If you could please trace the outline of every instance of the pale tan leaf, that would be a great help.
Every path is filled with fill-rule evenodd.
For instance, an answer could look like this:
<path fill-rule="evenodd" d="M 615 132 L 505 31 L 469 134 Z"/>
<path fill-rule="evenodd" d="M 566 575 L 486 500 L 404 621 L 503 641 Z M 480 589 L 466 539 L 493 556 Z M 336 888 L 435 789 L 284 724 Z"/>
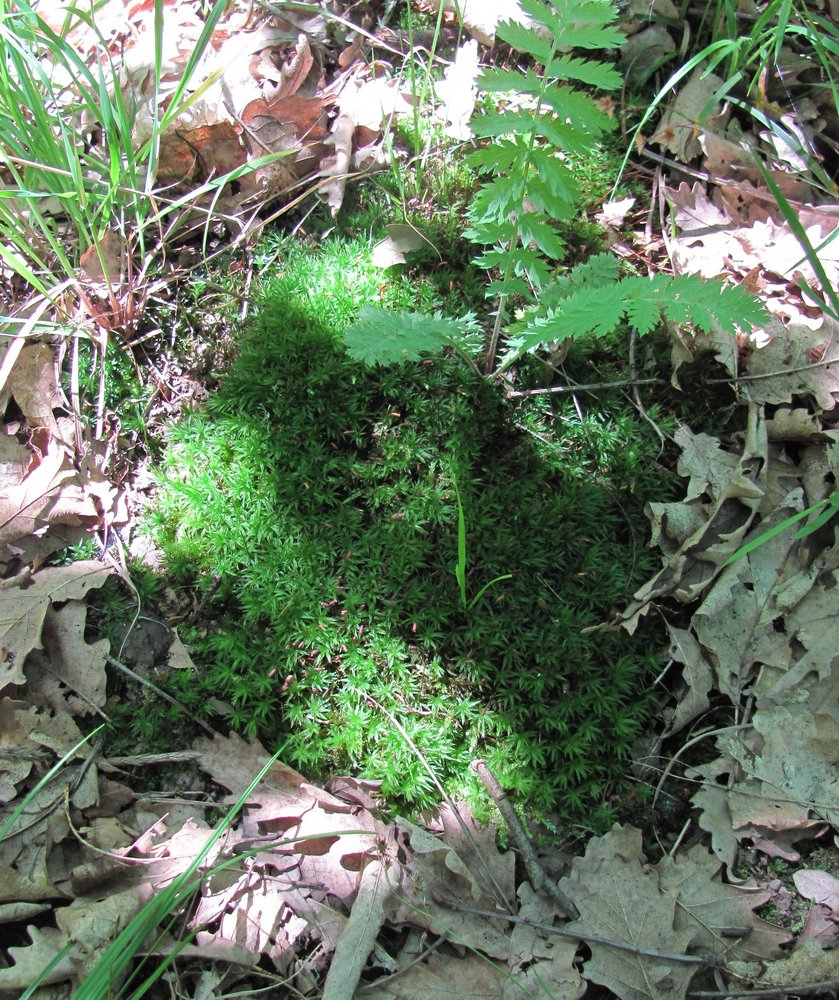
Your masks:
<path fill-rule="evenodd" d="M 649 507 L 660 511 L 662 536 L 665 531 L 673 535 L 671 540 L 656 536 L 652 542 L 665 549 L 666 561 L 662 570 L 634 595 L 632 603 L 609 628 L 624 627 L 631 633 L 636 629 L 641 615 L 648 613 L 654 600 L 667 594 L 684 604 L 695 600 L 713 581 L 726 561 L 742 544 L 764 500 L 767 481 L 767 446 L 763 410 L 753 405 L 749 407 L 743 451 L 734 465 L 727 458 L 712 469 L 707 467 L 708 446 L 703 445 L 698 451 L 691 448 L 695 437 L 686 430 L 681 431 L 684 451 L 694 451 L 685 470 L 696 475 L 695 490 L 704 484 L 704 493 L 691 501 Z"/>
<path fill-rule="evenodd" d="M 387 225 L 387 236 L 374 245 L 372 256 L 372 265 L 385 269 L 397 265 L 407 263 L 405 254 L 434 245 L 415 227 L 409 224 L 396 223 Z"/>
<path fill-rule="evenodd" d="M 662 117 L 656 133 L 650 141 L 659 144 L 684 162 L 699 155 L 702 151 L 698 139 L 700 131 L 718 128 L 725 123 L 725 114 L 717 111 L 716 96 L 724 81 L 713 73 L 708 73 L 701 67 L 697 67 L 680 90 L 674 102 Z"/>
<path fill-rule="evenodd" d="M 448 136 L 461 141 L 466 141 L 472 139 L 472 131 L 468 123 L 474 111 L 477 92 L 477 78 L 479 67 L 478 47 L 475 39 L 464 43 L 456 50 L 454 62 L 446 69 L 444 80 L 436 84 L 435 89 L 438 99 L 443 100 L 443 107 L 439 113 L 446 125 L 445 131 Z"/>
<path fill-rule="evenodd" d="M 467 1000 L 502 1000 L 506 971 L 489 962 L 482 956 L 467 952 L 464 957 L 433 954 L 423 963 L 409 968 L 402 974 L 379 986 L 374 983 L 364 991 L 365 1000 L 442 1000 L 457 997 Z M 560 994 L 556 1000 L 567 1000 Z M 528 996 L 520 992 L 518 996 Z"/>
<path fill-rule="evenodd" d="M 518 915 L 522 921 L 513 925 L 511 936 L 510 974 L 503 984 L 502 1000 L 519 1000 L 524 996 L 547 996 L 554 1000 L 578 1000 L 586 992 L 586 984 L 574 963 L 579 945 L 575 941 L 564 940 L 539 929 L 536 924 L 552 926 L 558 915 L 556 904 L 547 894 L 534 892 L 528 882 L 521 882 L 518 893 L 520 901 Z"/>
<path fill-rule="evenodd" d="M 839 355 L 839 323 L 826 316 L 822 327 L 815 331 L 805 327 L 787 327 L 777 319 L 771 321 L 767 329 L 772 338 L 768 344 L 752 354 L 746 365 L 746 373 L 753 378 L 743 384 L 743 392 L 753 401 L 765 403 L 790 403 L 794 396 L 811 396 L 821 409 L 827 411 L 833 409 L 839 396 L 839 376 L 836 372 Z"/>
<path fill-rule="evenodd" d="M 579 908 L 580 918 L 567 926 L 580 934 L 606 938 L 634 949 L 646 949 L 659 953 L 656 957 L 592 942 L 591 957 L 584 965 L 583 976 L 610 989 L 624 1000 L 681 1000 L 685 995 L 698 965 L 678 961 L 672 956 L 685 955 L 696 935 L 694 928 L 676 928 L 675 896 L 662 891 L 655 871 L 643 866 L 637 858 L 627 859 L 609 852 L 611 835 L 607 835 L 591 850 L 587 849 L 585 858 L 574 858 L 571 875 L 561 881 L 560 886 Z"/>
<path fill-rule="evenodd" d="M 664 24 L 648 24 L 642 30 L 631 34 L 621 48 L 621 64 L 630 80 L 643 83 L 655 65 L 660 64 L 671 53 L 675 52 L 676 44 L 671 33 Z M 649 17 L 645 12 L 644 21 Z"/>
<path fill-rule="evenodd" d="M 7 383 L 29 427 L 48 427 L 53 436 L 58 437 L 58 430 L 53 409 L 63 404 L 56 383 L 56 363 L 54 348 L 46 343 L 33 342 L 25 344 L 9 376 Z"/>
<path fill-rule="evenodd" d="M 803 869 L 793 873 L 793 880 L 798 891 L 803 897 L 824 905 L 833 911 L 839 910 L 839 879 L 827 872 L 815 869 Z"/>
<path fill-rule="evenodd" d="M 276 836 L 275 851 L 297 869 L 297 876 L 319 900 L 330 894 L 343 899 L 352 896 L 357 886 L 358 877 L 368 858 L 377 852 L 378 837 L 384 835 L 383 826 L 361 807 L 355 807 L 305 782 L 301 775 L 276 761 L 247 801 L 243 822 L 244 834 L 249 837 Z M 200 739 L 195 742 L 196 749 L 202 750 L 201 767 L 232 792 L 226 801 L 234 803 L 270 757 L 257 741 L 246 743 L 232 733 L 229 738 Z"/>
<path fill-rule="evenodd" d="M 790 957 L 767 963 L 757 977 L 748 976 L 757 989 L 769 990 L 774 987 L 790 987 L 803 984 L 834 981 L 839 979 L 839 949 L 823 950 L 820 944 L 813 940 L 806 940 L 793 953 Z M 784 990 L 785 995 L 791 991 Z"/>
<path fill-rule="evenodd" d="M 349 917 L 337 942 L 335 952 L 323 987 L 322 1000 L 343 1000 L 354 995 L 362 973 L 384 922 L 386 909 L 401 880 L 398 865 L 374 860 L 365 866 L 360 878 L 358 889 Z"/>
<path fill-rule="evenodd" d="M 698 641 L 690 631 L 667 625 L 670 638 L 670 657 L 676 662 L 683 664 L 682 681 L 682 691 L 664 735 L 671 735 L 679 731 L 707 710 L 710 704 L 709 695 L 714 685 L 713 672 Z"/>
<path fill-rule="evenodd" d="M 408 835 L 413 858 L 409 868 L 409 878 L 404 879 L 393 921 L 427 929 L 438 934 L 445 929 L 452 940 L 480 952 L 505 961 L 509 957 L 510 939 L 502 924 L 465 912 L 456 913 L 436 900 L 441 899 L 477 909 L 495 909 L 495 899 L 484 892 L 473 874 L 456 853 L 423 828 L 399 819 L 397 826 Z"/>
<path fill-rule="evenodd" d="M 468 32 L 483 45 L 492 46 L 495 40 L 495 35 L 498 24 L 503 21 L 510 20 L 529 25 L 533 22 L 522 9 L 518 0 L 428 0 L 428 6 L 436 12 L 442 3 L 443 9 L 456 15 L 459 21 Z"/>
<path fill-rule="evenodd" d="M 39 685 L 26 671 L 31 685 L 45 695 L 47 701 L 56 712 L 69 712 L 73 714 L 88 714 L 96 708 L 104 706 L 106 697 L 106 664 L 110 651 L 110 640 L 104 638 L 90 644 L 84 639 L 88 606 L 82 601 L 74 600 L 65 603 L 60 609 L 51 606 L 46 611 L 42 633 L 42 641 L 50 669 Z M 77 699 L 68 694 L 67 689 L 81 696 Z M 55 680 L 59 681 L 65 690 L 55 684 Z"/>
<path fill-rule="evenodd" d="M 26 928 L 32 944 L 23 946 L 9 946 L 8 951 L 13 963 L 7 968 L 0 968 L 0 991 L 23 991 L 29 988 L 32 984 L 57 957 L 68 942 L 66 936 L 58 930 L 49 927 L 41 929 L 33 925 Z M 75 949 L 59 959 L 49 973 L 42 981 L 44 985 L 62 982 L 75 976 L 79 967 Z"/>
<path fill-rule="evenodd" d="M 97 560 L 77 562 L 67 566 L 43 569 L 32 576 L 26 589 L 16 588 L 0 589 L 0 641 L 7 654 L 0 664 L 0 690 L 8 684 L 26 684 L 22 668 L 27 654 L 41 645 L 41 632 L 46 614 L 52 604 L 83 598 L 90 590 L 100 588 L 112 571 Z"/>
<path fill-rule="evenodd" d="M 732 958 L 751 961 L 779 958 L 782 953 L 781 948 L 792 940 L 792 934 L 754 915 L 754 911 L 770 902 L 771 893 L 767 890 L 724 884 L 721 877 L 722 864 L 699 843 L 675 858 L 666 855 L 656 866 L 661 890 L 677 893 L 676 928 L 688 927 L 696 931 L 694 944 L 726 961 Z"/>
<path fill-rule="evenodd" d="M 442 829 L 438 834 L 441 841 L 453 850 L 469 870 L 477 883 L 488 896 L 494 896 L 500 891 L 505 898 L 512 901 L 515 897 L 515 855 L 512 850 L 500 851 L 497 845 L 498 828 L 496 823 L 490 822 L 482 824 L 477 823 L 466 803 L 458 800 L 452 800 L 452 804 L 446 803 L 441 806 L 435 818 L 434 829 L 440 823 Z M 453 812 L 452 805 L 456 808 L 458 816 Z"/>

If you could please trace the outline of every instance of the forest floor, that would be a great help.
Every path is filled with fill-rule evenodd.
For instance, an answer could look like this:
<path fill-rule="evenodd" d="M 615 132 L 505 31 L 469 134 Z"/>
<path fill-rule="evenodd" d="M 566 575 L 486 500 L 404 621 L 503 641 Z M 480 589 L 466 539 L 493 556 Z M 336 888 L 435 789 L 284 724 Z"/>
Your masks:
<path fill-rule="evenodd" d="M 272 996 L 644 998 L 833 995 L 839 990 L 839 852 L 836 845 L 839 727 L 836 494 L 839 333 L 839 207 L 831 171 L 836 120 L 814 97 L 807 117 L 793 101 L 794 136 L 823 153 L 810 164 L 785 132 L 716 99 L 721 79 L 697 72 L 647 121 L 653 57 L 685 24 L 668 0 L 656 0 L 656 20 L 624 12 L 626 91 L 601 100 L 615 133 L 568 162 L 582 191 L 580 213 L 562 228 L 568 267 L 609 252 L 636 274 L 687 273 L 743 285 L 767 307 L 763 324 L 736 334 L 668 322 L 646 338 L 629 329 L 552 345 L 510 363 L 443 349 L 393 366 L 360 360 L 351 333 L 363 307 L 493 322 L 476 248 L 464 235 L 480 178 L 466 163 L 480 68 L 511 61 L 493 23 L 472 23 L 414 8 L 394 26 L 328 5 L 233 6 L 215 28 L 200 98 L 162 139 L 158 172 L 176 195 L 241 169 L 232 182 L 204 192 L 161 261 L 137 279 L 126 234 L 111 229 L 82 259 L 75 333 L 13 337 L 2 363 L 4 409 L 0 700 L 0 996 Z M 134 55 L 127 84 L 142 96 L 155 61 L 152 9 L 110 4 L 68 39 L 86 57 L 107 37 Z M 204 24 L 200 3 L 165 7 L 172 90 Z M 802 65 L 784 77 L 788 95 L 809 81 Z M 57 27 L 64 10 L 42 5 L 39 14 Z"/>

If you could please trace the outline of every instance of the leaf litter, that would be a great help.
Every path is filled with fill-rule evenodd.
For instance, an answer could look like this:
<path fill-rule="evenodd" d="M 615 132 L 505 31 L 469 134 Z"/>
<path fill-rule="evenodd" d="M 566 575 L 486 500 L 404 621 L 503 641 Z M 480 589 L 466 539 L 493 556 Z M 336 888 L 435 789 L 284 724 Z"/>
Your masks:
<path fill-rule="evenodd" d="M 788 231 L 766 211 L 760 176 L 744 174 L 743 142 L 695 126 L 706 93 L 697 82 L 660 126 L 658 141 L 677 157 L 703 156 L 716 189 L 684 184 L 667 192 L 677 234 L 673 258 L 687 271 L 720 268 L 755 280 L 785 321 L 771 324 L 758 344 L 721 335 L 674 342 L 674 368 L 709 349 L 725 367 L 747 408 L 740 448 L 682 427 L 676 437 L 687 496 L 679 503 L 650 505 L 649 514 L 663 566 L 611 627 L 628 628 L 669 601 L 696 606 L 688 623 L 670 626 L 671 662 L 661 736 L 669 741 L 700 724 L 713 705 L 730 705 L 732 724 L 697 732 L 713 756 L 684 770 L 705 838 L 650 864 L 635 828 L 620 826 L 591 841 L 559 883 L 580 912 L 570 921 L 551 896 L 515 879 L 514 851 L 497 848 L 495 828 L 476 825 L 462 804 L 446 806 L 428 826 L 379 818 L 374 786 L 347 778 L 321 790 L 278 761 L 246 802 L 242 822 L 217 843 L 202 864 L 203 889 L 183 914 L 192 937 L 180 956 L 200 961 L 208 989 L 241 988 L 260 962 L 304 993 L 318 988 L 327 969 L 336 995 L 351 995 L 369 953 L 378 977 L 365 993 L 380 997 L 547 995 L 577 1000 L 594 981 L 623 998 L 684 998 L 710 969 L 766 987 L 835 979 L 836 878 L 815 869 L 796 872 L 796 889 L 813 904 L 799 950 L 783 958 L 792 935 L 757 916 L 772 891 L 746 882 L 736 862 L 746 848 L 770 858 L 798 860 L 798 846 L 837 826 L 836 601 L 839 549 L 833 523 L 804 539 L 784 531 L 732 564 L 728 557 L 777 522 L 829 496 L 839 456 L 830 414 L 837 404 L 836 322 L 815 314 L 789 279 L 816 285 Z M 124 772 L 82 737 L 104 710 L 107 648 L 85 640 L 86 595 L 103 584 L 113 570 L 95 561 L 45 568 L 42 559 L 86 530 L 113 526 L 126 516 L 123 496 L 109 481 L 98 441 L 79 457 L 77 425 L 63 415 L 52 347 L 19 344 L 4 387 L 24 418 L 3 425 L 0 616 L 0 922 L 26 930 L 0 964 L 0 992 L 22 992 L 51 964 L 43 984 L 75 988 L 147 899 L 187 869 L 213 835 L 201 805 L 139 796 L 119 780 Z M 212 58 L 224 71 L 161 145 L 161 176 L 173 185 L 197 185 L 267 152 L 289 152 L 225 195 L 223 211 L 243 227 L 253 206 L 281 197 L 292 182 L 309 178 L 335 213 L 342 202 L 347 173 L 380 158 L 383 122 L 411 108 L 396 83 L 355 64 L 349 38 L 344 77 L 326 87 L 317 53 L 327 31 L 322 15 L 313 13 L 255 25 L 222 23 Z M 193 749 L 221 807 L 235 803 L 269 755 L 261 745 L 233 734 L 197 739 Z M 141 99 L 149 72 L 150 9 L 111 4 L 96 18 L 100 32 L 127 39 L 124 83 Z M 165 84 L 172 90 L 200 24 L 189 5 L 182 5 Z M 802 202 L 802 222 L 814 243 L 836 231 L 831 209 Z M 420 245 L 398 230 L 380 250 L 383 267 Z M 447 125 L 460 130 L 469 114 L 448 103 Z M 160 956 L 177 943 L 166 935 L 148 947 Z M 388 947 L 369 928 L 399 930 Z M 835 275 L 835 250 L 821 257 L 827 275 Z M 155 113 L 146 104 L 137 119 L 140 131 Z M 181 643 L 178 668 L 194 669 Z M 793 156 L 775 141 L 775 152 L 790 165 Z"/>

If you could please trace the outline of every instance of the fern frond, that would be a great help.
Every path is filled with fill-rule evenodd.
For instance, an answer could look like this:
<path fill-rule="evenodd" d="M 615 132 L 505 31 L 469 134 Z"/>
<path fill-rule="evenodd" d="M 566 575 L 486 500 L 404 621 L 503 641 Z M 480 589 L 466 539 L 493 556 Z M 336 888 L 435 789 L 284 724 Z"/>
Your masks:
<path fill-rule="evenodd" d="M 534 58 L 538 63 L 547 64 L 556 52 L 548 36 L 518 22 L 505 21 L 498 24 L 496 28 L 496 35 L 513 48 Z M 533 18 L 540 23 L 544 24 L 540 17 Z"/>
<path fill-rule="evenodd" d="M 608 49 L 620 47 L 626 38 L 613 23 L 616 18 L 616 11 L 610 0 L 590 0 L 584 3 L 577 0 L 550 0 L 549 4 L 542 0 L 520 0 L 521 10 L 534 21 L 550 32 L 558 48 Z M 512 22 L 505 22 L 496 29 L 499 36 L 510 45 L 514 44 L 505 35 L 507 28 Z"/>
<path fill-rule="evenodd" d="M 593 98 L 568 84 L 577 83 L 612 89 L 622 82 L 615 70 L 559 51 L 563 46 L 610 49 L 621 41 L 620 33 L 610 26 L 617 13 L 609 0 L 525 0 L 523 8 L 533 22 L 528 26 L 508 21 L 498 26 L 497 35 L 521 53 L 531 56 L 539 66 L 522 70 L 488 69 L 478 79 L 478 88 L 491 93 L 512 92 L 527 99 L 514 110 L 498 110 L 479 115 L 470 123 L 474 134 L 493 143 L 469 157 L 471 163 L 489 177 L 470 208 L 468 237 L 477 243 L 495 245 L 477 260 L 482 268 L 498 267 L 501 277 L 490 286 L 505 295 L 521 292 L 524 276 L 535 291 L 547 283 L 550 262 L 559 259 L 564 246 L 552 224 L 572 218 L 579 188 L 559 153 L 588 154 L 597 138 L 613 127 L 611 119 L 599 109 Z M 502 234 L 498 228 L 509 220 L 515 226 Z M 499 308 L 499 329 L 504 303 Z"/>
<path fill-rule="evenodd" d="M 468 352 L 476 347 L 477 322 L 471 314 L 454 321 L 437 312 L 431 316 L 410 312 L 390 311 L 367 305 L 362 309 L 358 320 L 344 331 L 345 346 L 350 357 L 369 366 L 386 365 L 415 360 L 449 346 Z"/>
<path fill-rule="evenodd" d="M 565 55 L 562 55 L 552 61 L 546 70 L 547 75 L 559 81 L 566 81 L 571 80 L 603 90 L 617 90 L 623 85 L 623 76 L 611 67 L 598 62 Z"/>
<path fill-rule="evenodd" d="M 634 275 L 615 282 L 617 261 L 609 262 L 607 255 L 599 255 L 562 278 L 547 285 L 540 298 L 539 306 L 510 330 L 509 351 L 500 367 L 506 368 L 520 356 L 553 342 L 572 337 L 603 336 L 615 331 L 624 323 L 634 326 L 640 334 L 649 333 L 659 325 L 663 316 L 674 322 L 690 324 L 707 332 L 715 327 L 732 334 L 738 329 L 765 321 L 767 315 L 765 309 L 741 287 L 727 286 L 719 282 L 706 282 L 694 275 L 672 277 L 658 275 L 651 279 Z"/>

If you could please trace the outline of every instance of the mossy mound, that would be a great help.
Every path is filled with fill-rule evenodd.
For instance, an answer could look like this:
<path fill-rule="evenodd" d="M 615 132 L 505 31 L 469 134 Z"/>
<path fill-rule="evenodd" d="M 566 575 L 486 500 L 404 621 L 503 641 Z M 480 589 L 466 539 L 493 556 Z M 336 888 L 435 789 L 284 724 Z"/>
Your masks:
<path fill-rule="evenodd" d="M 584 415 L 572 404 L 517 405 L 460 360 L 445 357 L 386 370 L 366 369 L 346 357 L 340 335 L 352 312 L 353 293 L 338 282 L 304 288 L 292 270 L 269 284 L 259 313 L 242 339 L 239 357 L 210 403 L 173 429 L 165 465 L 166 487 L 156 519 L 158 537 L 176 579 L 215 589 L 207 610 L 214 626 L 190 637 L 201 676 L 180 681 L 178 695 L 196 710 L 212 696 L 235 707 L 229 724 L 276 747 L 285 740 L 284 760 L 314 777 L 348 769 L 383 781 L 385 795 L 419 810 L 438 797 L 425 765 L 452 791 L 469 785 L 468 763 L 478 753 L 533 812 L 611 816 L 608 795 L 625 773 L 630 748 L 653 707 L 648 685 L 658 658 L 648 627 L 634 635 L 580 632 L 621 606 L 652 566 L 643 546 L 642 503 L 663 491 L 650 433 L 627 403 L 615 399 Z M 458 541 L 456 481 L 465 511 L 468 598 L 497 575 L 512 574 L 465 607 L 455 576 Z"/>

